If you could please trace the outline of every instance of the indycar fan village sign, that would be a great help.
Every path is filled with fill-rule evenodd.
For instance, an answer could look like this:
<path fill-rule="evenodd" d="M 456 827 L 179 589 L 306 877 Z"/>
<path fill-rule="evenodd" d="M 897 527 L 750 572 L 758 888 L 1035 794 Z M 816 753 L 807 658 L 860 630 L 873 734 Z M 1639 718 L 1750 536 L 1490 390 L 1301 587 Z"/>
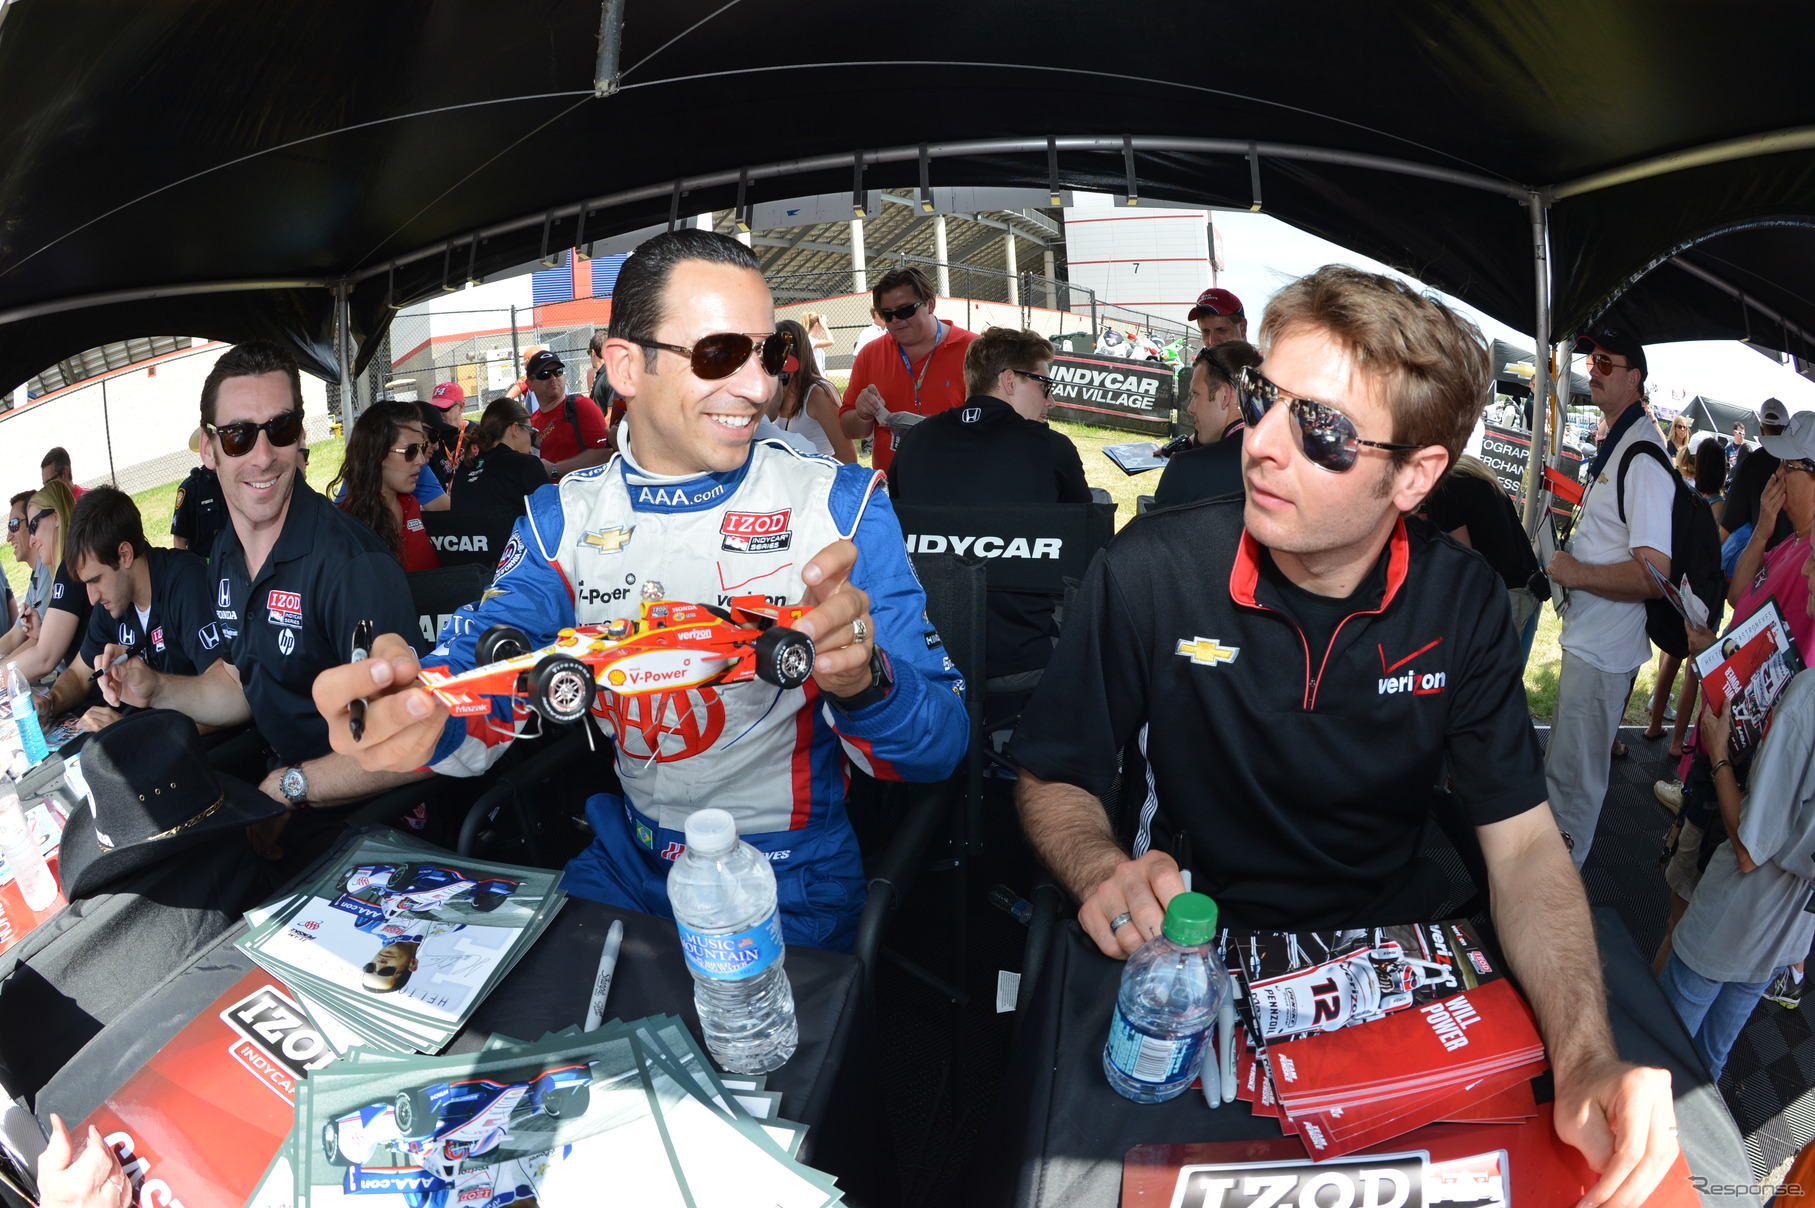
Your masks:
<path fill-rule="evenodd" d="M 1169 434 L 1176 404 L 1176 372 L 1162 362 L 1139 362 L 1114 358 L 1065 353 L 1056 356 L 1049 372 L 1053 380 L 1053 416 L 1062 420 L 1160 435 Z"/>

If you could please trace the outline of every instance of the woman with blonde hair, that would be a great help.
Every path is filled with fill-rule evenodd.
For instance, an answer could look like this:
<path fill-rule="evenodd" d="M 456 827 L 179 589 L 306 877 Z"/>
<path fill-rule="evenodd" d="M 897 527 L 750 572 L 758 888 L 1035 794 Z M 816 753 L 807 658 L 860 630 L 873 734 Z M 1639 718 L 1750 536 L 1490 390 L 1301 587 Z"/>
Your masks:
<path fill-rule="evenodd" d="M 29 540 L 41 563 L 54 569 L 53 583 L 35 639 L 19 648 L 8 661 L 18 666 L 28 681 L 36 682 L 60 671 L 78 651 L 93 608 L 86 587 L 64 562 L 65 535 L 77 503 L 71 491 L 62 480 L 53 479 L 30 497 L 25 514 Z"/>
<path fill-rule="evenodd" d="M 839 398 L 833 386 L 820 372 L 813 358 L 799 353 L 808 347 L 808 333 L 802 323 L 790 319 L 779 322 L 776 329 L 791 336 L 796 352 L 788 358 L 767 408 L 768 417 L 784 430 L 798 433 L 812 443 L 816 451 L 846 464 L 855 463 L 857 455 L 851 439 L 844 433 L 838 418 Z"/>
<path fill-rule="evenodd" d="M 825 372 L 827 350 L 835 343 L 823 316 L 820 312 L 808 311 L 802 314 L 799 321 L 806 333 L 813 351 L 815 363 L 819 373 L 823 376 Z"/>

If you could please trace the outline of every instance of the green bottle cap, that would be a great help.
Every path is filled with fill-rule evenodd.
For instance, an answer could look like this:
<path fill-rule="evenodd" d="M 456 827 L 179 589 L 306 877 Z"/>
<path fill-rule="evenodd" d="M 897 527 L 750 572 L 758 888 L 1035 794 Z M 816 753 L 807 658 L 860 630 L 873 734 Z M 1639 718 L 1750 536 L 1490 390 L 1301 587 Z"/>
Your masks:
<path fill-rule="evenodd" d="M 1176 944 L 1196 946 L 1209 942 L 1214 937 L 1218 915 L 1218 908 L 1212 897 L 1194 892 L 1184 892 L 1172 898 L 1167 908 L 1162 930 L 1166 937 Z"/>

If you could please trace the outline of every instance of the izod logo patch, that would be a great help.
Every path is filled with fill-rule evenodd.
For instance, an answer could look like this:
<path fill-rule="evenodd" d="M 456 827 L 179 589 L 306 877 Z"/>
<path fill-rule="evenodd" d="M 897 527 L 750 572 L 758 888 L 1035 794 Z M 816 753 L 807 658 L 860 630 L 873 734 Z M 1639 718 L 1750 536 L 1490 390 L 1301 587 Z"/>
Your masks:
<path fill-rule="evenodd" d="M 286 1103 L 292 1100 L 296 1083 L 309 1071 L 321 1068 L 335 1060 L 335 1053 L 297 1005 L 271 986 L 263 986 L 220 1013 L 220 1018 L 241 1036 L 229 1046 L 230 1054 Z"/>
<path fill-rule="evenodd" d="M 300 630 L 302 626 L 302 608 L 300 594 L 295 592 L 272 590 L 267 598 L 268 621 L 271 625 Z"/>
<path fill-rule="evenodd" d="M 791 544 L 790 518 L 791 508 L 778 511 L 763 513 L 729 512 L 724 515 L 721 525 L 722 549 L 733 552 L 766 553 L 787 550 Z"/>

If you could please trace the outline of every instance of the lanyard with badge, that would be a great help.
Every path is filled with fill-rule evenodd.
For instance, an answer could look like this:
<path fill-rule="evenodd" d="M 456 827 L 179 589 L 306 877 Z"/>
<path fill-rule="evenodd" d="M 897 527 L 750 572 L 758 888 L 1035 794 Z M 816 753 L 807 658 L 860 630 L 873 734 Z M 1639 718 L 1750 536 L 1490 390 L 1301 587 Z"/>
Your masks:
<path fill-rule="evenodd" d="M 931 362 L 946 331 L 949 326 L 936 321 L 936 333 L 933 348 L 928 353 L 917 378 L 915 375 L 910 361 L 905 351 L 897 343 L 897 351 L 902 360 L 914 394 L 914 410 L 916 414 L 923 414 L 920 403 L 920 389 L 930 369 Z M 896 433 L 891 429 L 889 436 L 891 450 L 896 447 Z"/>

